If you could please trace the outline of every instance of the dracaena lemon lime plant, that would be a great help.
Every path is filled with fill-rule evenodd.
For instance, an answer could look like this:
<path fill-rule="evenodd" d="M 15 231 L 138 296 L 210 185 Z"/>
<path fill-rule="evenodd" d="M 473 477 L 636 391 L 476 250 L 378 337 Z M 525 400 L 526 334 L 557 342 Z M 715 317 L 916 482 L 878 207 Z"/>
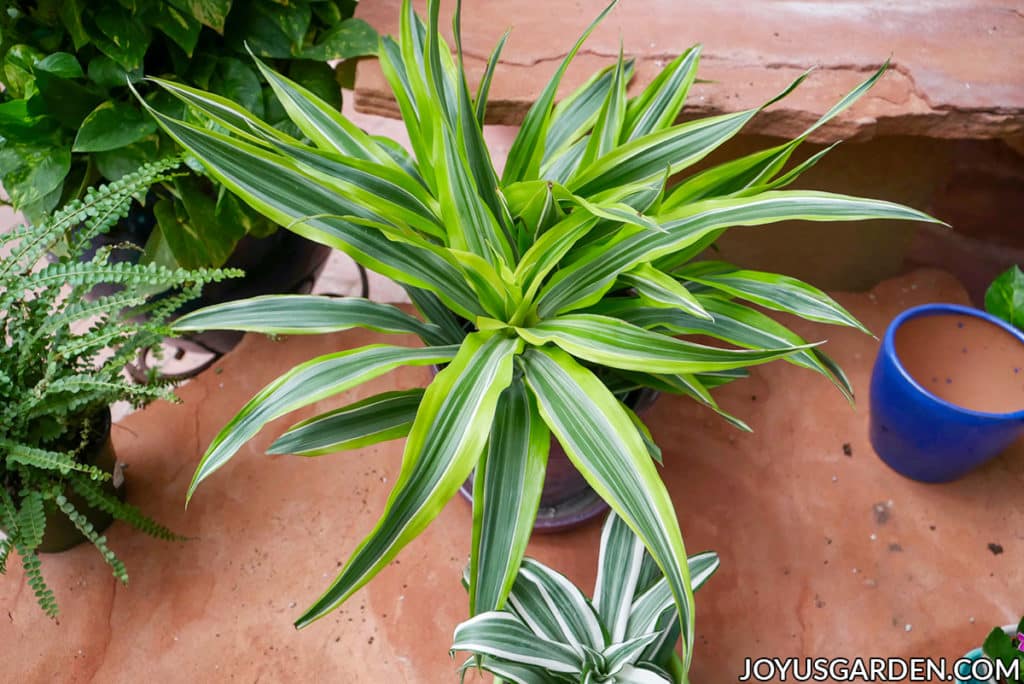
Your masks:
<path fill-rule="evenodd" d="M 563 683 L 656 684 L 685 681 L 681 660 L 674 648 L 680 632 L 677 611 L 669 585 L 640 540 L 614 512 L 608 516 L 602 532 L 596 586 L 590 600 L 568 578 L 536 560 L 524 557 L 503 610 L 481 613 L 460 624 L 455 631 L 452 651 L 465 651 L 474 654 L 463 666 L 463 672 L 475 666 L 510 684 L 559 684 Z M 718 554 L 707 552 L 689 557 L 688 566 L 693 592 L 706 582 L 719 567 Z"/>
<path fill-rule="evenodd" d="M 380 395 L 296 425 L 273 446 L 273 452 L 319 454 L 407 435 L 402 468 L 379 523 L 353 553 L 334 583 L 296 623 L 301 627 L 325 615 L 366 583 L 432 520 L 475 468 L 470 604 L 473 615 L 504 606 L 534 521 L 551 437 L 557 439 L 588 482 L 638 535 L 663 571 L 679 611 L 686 663 L 692 642 L 692 598 L 682 537 L 671 501 L 645 445 L 645 429 L 618 397 L 637 385 L 683 394 L 715 407 L 708 389 L 752 365 L 782 358 L 823 373 L 848 393 L 845 377 L 823 353 L 745 302 L 795 313 L 813 320 L 860 327 L 853 317 L 820 291 L 793 279 L 694 260 L 726 228 L 787 220 L 930 219 L 919 212 L 887 202 L 824 193 L 781 190 L 817 157 L 784 172 L 787 159 L 811 131 L 786 144 L 694 174 L 670 190 L 666 179 L 685 170 L 738 132 L 760 108 L 675 125 L 699 61 L 696 46 L 677 58 L 638 96 L 626 97 L 631 65 L 622 57 L 556 106 L 555 93 L 568 64 L 610 5 L 576 43 L 528 113 L 500 176 L 492 164 L 482 134 L 487 94 L 502 45 L 492 54 L 474 97 L 465 78 L 456 11 L 453 55 L 439 32 L 439 5 L 430 1 L 425 23 L 404 2 L 398 39 L 382 38 L 379 58 L 408 129 L 412 152 L 364 132 L 301 86 L 257 63 L 304 139 L 292 138 L 222 97 L 156 78 L 210 125 L 196 125 L 155 111 L 158 122 L 223 184 L 273 220 L 310 239 L 336 247 L 366 266 L 403 284 L 425 320 L 365 299 L 261 298 L 207 309 L 178 320 L 178 331 L 222 328 L 280 334 L 326 333 L 354 327 L 417 335 L 426 346 L 376 345 L 340 351 L 302 363 L 261 390 L 215 438 L 199 465 L 188 494 L 223 465 L 269 421 L 347 390 L 401 365 L 443 365 L 427 388 Z M 881 75 L 881 70 L 827 113 L 816 127 L 849 105 Z M 721 338 L 741 348 L 707 346 L 674 336 L 693 333 Z"/>

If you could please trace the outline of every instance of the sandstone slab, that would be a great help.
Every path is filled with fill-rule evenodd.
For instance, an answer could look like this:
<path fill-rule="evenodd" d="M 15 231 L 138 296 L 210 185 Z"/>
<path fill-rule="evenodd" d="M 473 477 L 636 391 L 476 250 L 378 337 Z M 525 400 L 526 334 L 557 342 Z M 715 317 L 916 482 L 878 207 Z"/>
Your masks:
<path fill-rule="evenodd" d="M 627 55 L 637 60 L 632 92 L 649 82 L 666 62 L 696 42 L 705 45 L 699 77 L 711 82 L 695 84 L 685 112 L 687 116 L 709 115 L 760 106 L 806 69 L 817 66 L 817 72 L 798 91 L 754 120 L 747 132 L 778 136 L 796 136 L 848 91 L 891 56 L 893 69 L 860 103 L 813 137 L 819 141 L 878 135 L 917 135 L 946 138 L 1018 138 L 1024 134 L 1024 13 L 1019 4 L 1003 0 L 892 2 L 885 0 L 787 0 L 782 2 L 697 0 L 631 0 L 621 3 L 590 38 L 566 76 L 560 93 L 564 94 L 617 57 L 620 37 Z M 552 0 L 541 2 L 465 2 L 463 32 L 467 66 L 472 82 L 480 78 L 487 56 L 506 27 L 514 28 L 496 72 L 488 113 L 490 123 L 517 124 L 584 27 L 607 4 L 605 0 Z M 395 117 L 398 111 L 376 61 L 360 62 L 356 82 L 356 108 Z M 401 0 L 362 0 L 357 13 L 383 33 L 396 34 Z M 454 1 L 443 2 L 441 24 L 447 35 Z M 425 0 L 413 3 L 422 10 Z"/>
<path fill-rule="evenodd" d="M 468 609 L 459 578 L 469 550 L 470 508 L 458 499 L 374 581 L 341 609 L 299 633 L 290 624 L 328 585 L 344 560 L 377 519 L 400 465 L 401 442 L 315 459 L 263 455 L 266 445 L 291 422 L 276 421 L 201 487 L 187 511 L 183 495 L 200 454 L 222 425 L 262 386 L 301 359 L 385 339 L 377 334 L 353 331 L 337 335 L 273 341 L 250 335 L 217 366 L 179 390 L 184 405 L 155 404 L 114 425 L 115 446 L 128 467 L 128 500 L 192 539 L 175 545 L 149 539 L 118 522 L 107 531 L 109 542 L 129 567 L 131 585 L 117 586 L 99 555 L 86 546 L 44 558 L 42 567 L 64 610 L 57 624 L 42 616 L 15 560 L 0 582 L 0 681 L 21 683 L 250 682 L 455 682 L 457 662 L 447 656 L 451 633 Z M 647 419 L 664 453 L 664 473 L 691 553 L 712 548 L 722 556 L 722 570 L 698 593 L 697 636 L 692 682 L 735 682 L 747 656 L 958 656 L 982 640 L 989 626 L 1016 620 L 1024 609 L 1020 588 L 1024 585 L 1024 445 L 1018 445 L 986 467 L 955 484 L 915 484 L 893 473 L 875 457 L 868 442 L 866 388 L 878 341 L 858 332 L 801 324 L 796 328 L 809 339 L 830 338 L 827 349 L 843 365 L 863 400 L 853 410 L 823 378 L 782 362 L 756 369 L 749 380 L 724 387 L 718 395 L 725 409 L 749 421 L 755 433 L 739 433 L 693 402 L 667 397 L 657 403 Z M 903 308 L 930 301 L 965 301 L 964 289 L 945 273 L 920 271 L 864 293 L 839 298 L 877 334 Z M 529 552 L 589 588 L 594 580 L 600 528 L 595 524 L 568 534 L 533 538 Z M 315 408 L 324 410 L 373 393 L 427 383 L 428 370 L 405 368 Z"/>

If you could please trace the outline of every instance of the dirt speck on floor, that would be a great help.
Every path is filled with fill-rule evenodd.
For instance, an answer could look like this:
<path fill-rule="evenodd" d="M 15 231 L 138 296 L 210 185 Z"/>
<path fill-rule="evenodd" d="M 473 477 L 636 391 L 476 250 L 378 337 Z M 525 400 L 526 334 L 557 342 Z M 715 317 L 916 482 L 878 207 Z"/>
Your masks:
<path fill-rule="evenodd" d="M 988 550 L 994 555 L 1001 555 L 1004 551 L 1002 545 L 992 542 L 987 545 Z"/>
<path fill-rule="evenodd" d="M 889 521 L 890 515 L 888 506 L 884 503 L 878 503 L 873 506 L 874 517 L 877 524 L 882 525 L 886 524 Z"/>
<path fill-rule="evenodd" d="M 844 443 L 842 446 L 842 450 L 845 456 L 852 457 L 853 453 L 851 443 Z"/>

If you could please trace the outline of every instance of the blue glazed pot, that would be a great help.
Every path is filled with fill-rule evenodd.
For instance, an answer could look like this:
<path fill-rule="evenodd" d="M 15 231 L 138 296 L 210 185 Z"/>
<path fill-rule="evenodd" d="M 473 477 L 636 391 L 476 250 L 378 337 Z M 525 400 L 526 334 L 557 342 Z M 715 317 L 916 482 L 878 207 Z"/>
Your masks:
<path fill-rule="evenodd" d="M 1007 413 L 989 413 L 959 406 L 938 396 L 913 377 L 897 354 L 896 336 L 901 327 L 916 318 L 941 315 L 977 318 L 1000 328 L 1014 337 L 1024 350 L 1024 334 L 1001 320 L 976 309 L 952 304 L 928 304 L 906 310 L 894 319 L 885 333 L 873 371 L 870 393 L 870 438 L 875 451 L 884 462 L 904 476 L 923 482 L 945 482 L 957 479 L 999 454 L 1024 432 L 1024 400 L 1021 410 Z M 1024 368 L 1005 368 L 995 372 L 1019 373 L 1024 384 Z"/>

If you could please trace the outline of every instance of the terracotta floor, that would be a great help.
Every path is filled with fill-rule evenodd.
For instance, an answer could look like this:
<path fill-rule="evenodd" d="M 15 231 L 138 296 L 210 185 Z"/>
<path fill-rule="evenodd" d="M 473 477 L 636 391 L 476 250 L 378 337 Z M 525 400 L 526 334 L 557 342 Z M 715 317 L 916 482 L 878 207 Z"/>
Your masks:
<path fill-rule="evenodd" d="M 289 420 L 273 425 L 201 488 L 188 512 L 183 509 L 184 491 L 200 453 L 218 428 L 261 386 L 294 363 L 312 356 L 381 339 L 374 333 L 352 332 L 335 336 L 272 341 L 251 336 L 216 368 L 181 389 L 182 406 L 156 405 L 128 417 L 114 429 L 117 451 L 129 466 L 129 499 L 193 540 L 176 545 L 151 540 L 118 523 L 107 532 L 111 545 L 127 564 L 133 581 L 117 587 L 97 553 L 84 547 L 44 559 L 44 569 L 64 612 L 58 624 L 42 617 L 15 561 L 0 585 L 1 682 L 455 682 L 455 663 L 446 654 L 452 631 L 467 609 L 458 577 L 468 552 L 470 509 L 459 499 L 373 583 L 337 612 L 301 633 L 290 627 L 293 618 L 328 585 L 340 564 L 379 513 L 399 464 L 400 443 L 317 459 L 263 456 L 261 451 Z M 1024 450 L 1019 446 L 961 482 L 937 487 L 913 483 L 891 472 L 873 455 L 866 436 L 868 406 L 863 401 L 855 412 L 820 376 L 779 362 L 720 392 L 723 405 L 752 424 L 756 433 L 742 435 L 691 402 L 663 398 L 649 415 L 652 428 L 665 453 L 665 477 L 673 494 L 689 550 L 716 549 L 723 568 L 698 595 L 697 646 L 692 682 L 735 682 L 745 656 L 957 656 L 981 640 L 990 625 L 1007 623 L 1024 612 Z M 963 290 L 948 276 L 934 271 L 884 283 L 874 293 L 839 297 L 877 333 L 902 308 L 928 301 L 964 301 Z M 593 582 L 599 529 L 594 525 L 570 534 L 534 539 L 529 552 L 588 586 Z M 796 326 L 811 338 L 830 335 L 829 348 L 864 396 L 877 341 L 855 332 Z M 406 368 L 363 387 L 359 395 L 426 382 L 426 370 Z"/>

